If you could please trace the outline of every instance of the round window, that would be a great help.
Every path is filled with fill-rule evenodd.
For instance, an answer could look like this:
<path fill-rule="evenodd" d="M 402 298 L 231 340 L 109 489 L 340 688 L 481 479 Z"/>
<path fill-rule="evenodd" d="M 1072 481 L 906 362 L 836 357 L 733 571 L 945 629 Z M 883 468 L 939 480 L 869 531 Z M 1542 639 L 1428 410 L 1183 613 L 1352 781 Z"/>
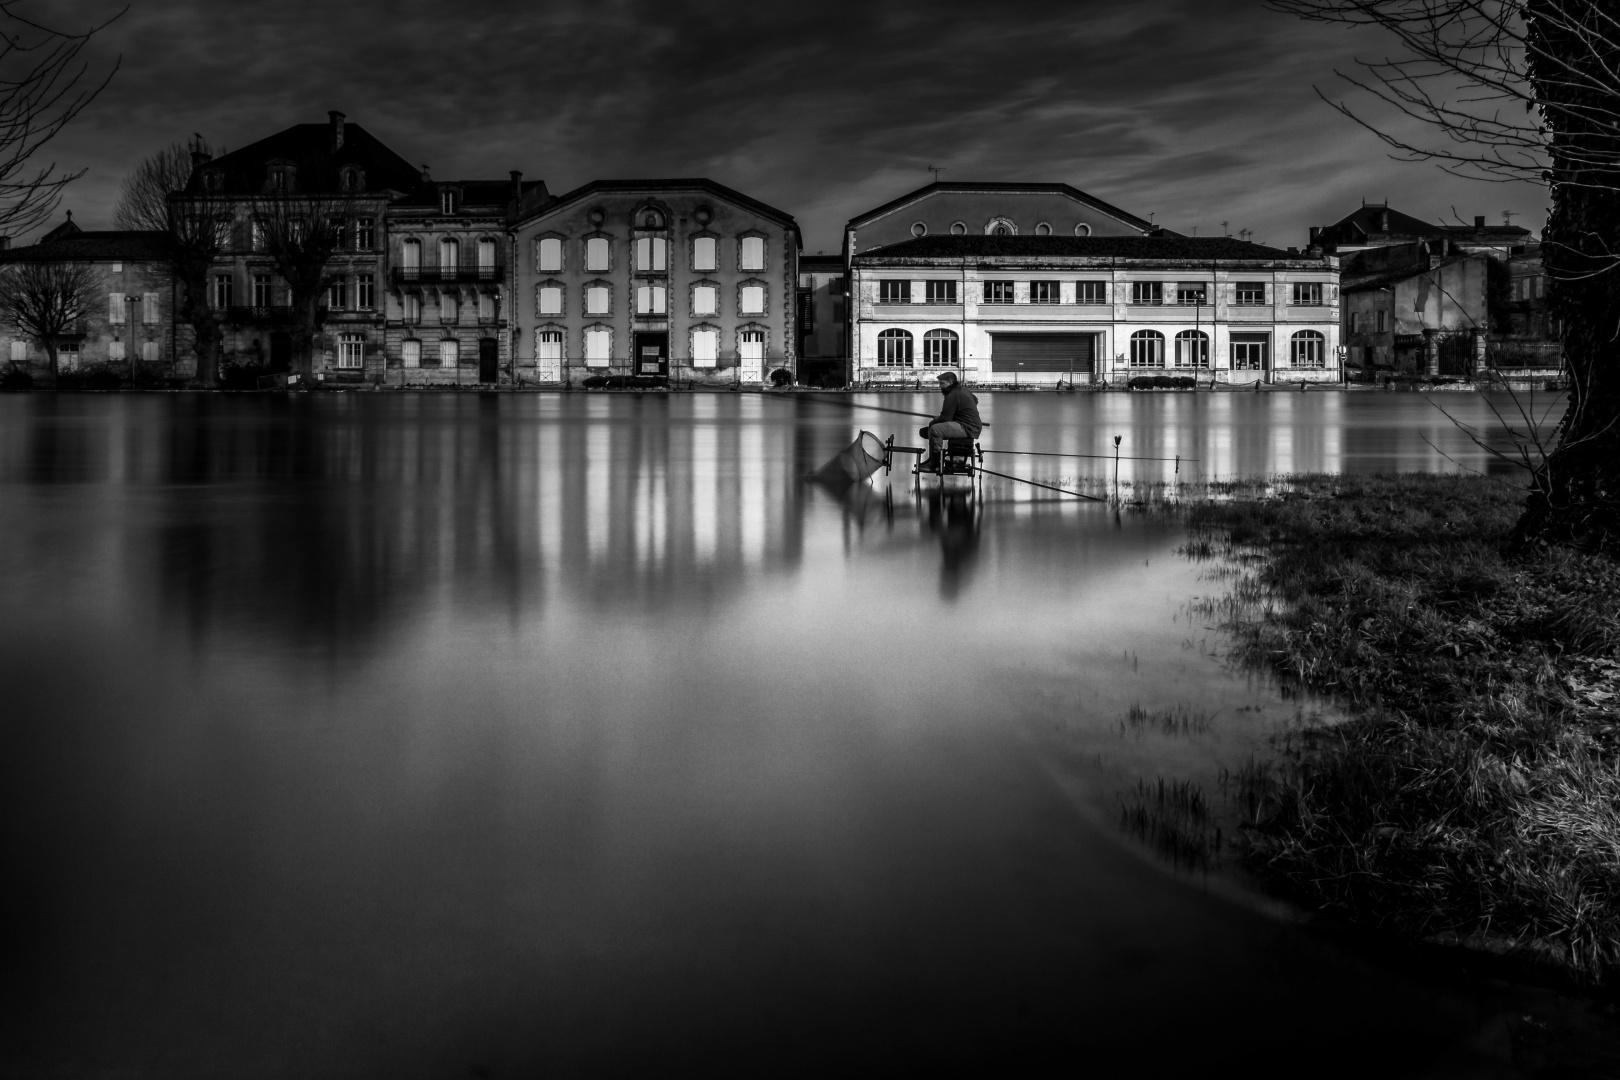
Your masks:
<path fill-rule="evenodd" d="M 1074 231 L 1076 236 L 1090 236 L 1092 232 L 1090 224 L 1082 222 L 1075 226 Z"/>
<path fill-rule="evenodd" d="M 911 234 L 915 237 L 920 237 L 925 236 L 928 230 L 926 224 L 920 221 L 912 223 L 911 230 Z"/>
<path fill-rule="evenodd" d="M 951 234 L 958 236 L 965 235 L 967 228 L 964 222 L 958 221 L 952 224 L 950 228 Z"/>
<path fill-rule="evenodd" d="M 1050 236 L 1052 233 L 1052 229 L 1049 223 L 1041 222 L 1036 225 L 1036 234 L 1040 236 Z"/>
<path fill-rule="evenodd" d="M 599 225 L 605 221 L 606 215 L 604 209 L 597 207 L 590 210 L 588 216 L 589 220 L 594 224 Z"/>
<path fill-rule="evenodd" d="M 695 211 L 694 216 L 695 220 L 701 224 L 706 224 L 712 220 L 713 214 L 711 209 L 707 207 L 700 207 Z"/>

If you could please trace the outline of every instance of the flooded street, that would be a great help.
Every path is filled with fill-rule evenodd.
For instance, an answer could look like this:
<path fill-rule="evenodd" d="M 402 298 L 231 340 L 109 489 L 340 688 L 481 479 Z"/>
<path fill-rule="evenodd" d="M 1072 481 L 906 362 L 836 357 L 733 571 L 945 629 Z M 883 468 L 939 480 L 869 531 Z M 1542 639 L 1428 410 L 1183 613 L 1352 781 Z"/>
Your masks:
<path fill-rule="evenodd" d="M 465 1077 L 866 1072 L 1186 1075 L 1506 1077 L 1495 999 L 1388 971 L 1147 858 L 1115 826 L 1120 785 L 1136 777 L 1204 775 L 1243 761 L 1301 706 L 1221 661 L 1221 637 L 1187 614 L 1191 598 L 1215 593 L 1171 524 L 995 480 L 971 503 L 916 496 L 900 472 L 843 497 L 800 479 L 865 429 L 914 443 L 919 420 L 866 408 L 931 411 L 937 396 L 591 395 L 351 395 L 296 398 L 0 395 L 0 792 L 7 873 L 0 1076 Z M 1095 456 L 998 458 L 991 467 L 1048 483 L 1112 476 L 1112 438 L 1122 437 L 1126 481 L 1498 467 L 1421 394 L 983 394 L 986 448 Z M 1185 737 L 1121 731 L 1130 707 L 1204 709 L 1210 730 Z M 1486 398 L 1456 393 L 1435 400 L 1466 424 L 1497 426 Z"/>

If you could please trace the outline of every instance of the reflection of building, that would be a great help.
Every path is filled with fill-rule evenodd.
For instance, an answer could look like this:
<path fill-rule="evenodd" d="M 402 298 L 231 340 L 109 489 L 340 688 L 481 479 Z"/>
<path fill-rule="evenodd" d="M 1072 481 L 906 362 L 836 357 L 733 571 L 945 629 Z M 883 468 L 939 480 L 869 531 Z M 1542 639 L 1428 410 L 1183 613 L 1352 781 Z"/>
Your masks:
<path fill-rule="evenodd" d="M 1121 382 L 1140 375 L 1183 375 L 1216 382 L 1337 382 L 1340 378 L 1336 260 L 1225 238 L 1191 238 L 1168 235 L 1072 235 L 930 234 L 853 254 L 851 261 L 850 314 L 856 379 L 864 383 L 909 382 L 942 370 L 957 369 L 969 383 Z"/>
<path fill-rule="evenodd" d="M 546 383 L 579 383 L 592 376 L 630 376 L 724 385 L 792 381 L 798 368 L 798 286 L 799 231 L 793 217 L 707 179 L 593 182 L 548 202 L 526 195 L 513 225 L 515 320 L 519 377 Z"/>
<path fill-rule="evenodd" d="M 800 381 L 810 386 L 837 386 L 843 384 L 847 363 L 847 324 L 845 310 L 847 298 L 847 273 L 843 256 L 801 255 L 799 262 L 799 317 Z"/>
<path fill-rule="evenodd" d="M 152 374 L 168 371 L 175 361 L 176 343 L 174 331 L 175 287 L 165 253 L 164 233 L 80 230 L 69 214 L 66 221 L 46 234 L 38 243 L 8 250 L 0 240 L 0 264 L 26 261 L 84 263 L 94 268 L 99 283 L 90 298 L 90 306 L 70 333 L 58 340 L 58 368 L 69 373 L 82 365 L 111 364 L 120 369 L 135 362 Z M 0 360 L 39 374 L 49 362 L 44 346 L 8 320 L 0 321 Z"/>

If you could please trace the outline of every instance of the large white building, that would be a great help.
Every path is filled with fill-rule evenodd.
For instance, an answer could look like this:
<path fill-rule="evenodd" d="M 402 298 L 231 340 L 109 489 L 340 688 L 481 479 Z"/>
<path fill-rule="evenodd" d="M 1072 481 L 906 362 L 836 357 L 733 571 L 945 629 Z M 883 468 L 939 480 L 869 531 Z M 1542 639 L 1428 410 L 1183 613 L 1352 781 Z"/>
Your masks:
<path fill-rule="evenodd" d="M 1165 233 L 1103 236 L 1051 229 L 1034 235 L 1015 234 L 996 221 L 985 232 L 936 235 L 926 230 L 914 238 L 850 254 L 850 331 L 853 381 L 859 384 L 905 383 L 950 368 L 973 384 L 1118 383 L 1140 375 L 1188 375 L 1203 383 L 1339 382 L 1340 378 L 1337 260 L 1226 238 L 1188 238 Z"/>

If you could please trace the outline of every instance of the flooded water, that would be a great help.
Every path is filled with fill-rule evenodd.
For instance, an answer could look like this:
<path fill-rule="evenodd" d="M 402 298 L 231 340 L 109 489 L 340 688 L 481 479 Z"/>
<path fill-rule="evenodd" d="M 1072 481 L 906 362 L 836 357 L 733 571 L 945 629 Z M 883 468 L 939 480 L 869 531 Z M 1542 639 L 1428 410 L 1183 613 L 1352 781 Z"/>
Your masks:
<path fill-rule="evenodd" d="M 1242 760 L 1299 707 L 1221 663 L 1219 635 L 1187 617 L 1188 599 L 1217 588 L 1181 557 L 1174 527 L 999 480 L 971 501 L 919 497 L 898 474 L 841 497 L 800 480 L 865 428 L 913 442 L 918 420 L 849 405 L 924 411 L 932 397 L 580 396 L 0 397 L 0 793 L 6 879 L 0 1076 L 403 1077 L 921 1073 L 1020 1074 L 1505 1076 L 1493 997 L 1381 969 L 1146 856 L 1115 827 L 1120 786 L 1134 778 L 1203 773 Z M 1127 481 L 1314 470 L 1490 468 L 1490 459 L 1426 399 L 1405 393 L 985 395 L 986 447 L 1101 456 L 999 459 L 1001 470 L 1047 481 L 1110 476 L 1116 436 Z M 1132 707 L 1198 706 L 1213 718 L 1202 735 L 1126 734 L 1120 719 Z M 1484 398 L 1448 395 L 1451 415 L 1490 427 Z"/>

